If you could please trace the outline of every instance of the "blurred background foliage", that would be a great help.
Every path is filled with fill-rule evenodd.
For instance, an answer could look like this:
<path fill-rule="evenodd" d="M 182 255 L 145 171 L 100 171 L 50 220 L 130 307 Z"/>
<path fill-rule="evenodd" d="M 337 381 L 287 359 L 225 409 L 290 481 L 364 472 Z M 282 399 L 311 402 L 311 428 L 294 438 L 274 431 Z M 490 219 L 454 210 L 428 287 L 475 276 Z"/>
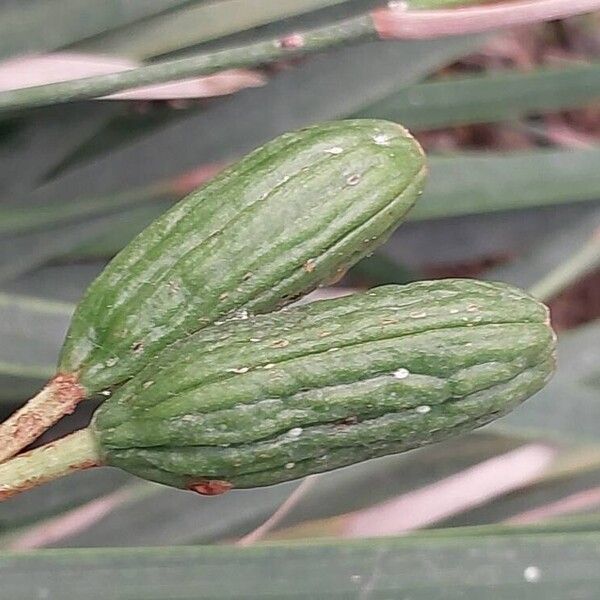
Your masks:
<path fill-rule="evenodd" d="M 600 543 L 600 19 L 598 13 L 473 35 L 424 40 L 378 41 L 367 35 L 323 52 L 267 60 L 207 77 L 186 77 L 169 90 L 152 85 L 132 94 L 124 85 L 115 99 L 72 101 L 74 87 L 51 87 L 52 83 L 85 76 L 93 85 L 111 72 L 127 77 L 144 65 L 155 65 L 162 82 L 166 66 L 261 41 L 278 51 L 295 40 L 293 32 L 328 27 L 383 5 L 373 0 L 110 0 L 5 0 L 0 3 L 0 416 L 6 416 L 51 374 L 74 304 L 90 281 L 116 252 L 166 208 L 244 153 L 282 132 L 328 119 L 371 116 L 399 121 L 411 128 L 430 155 L 431 178 L 419 205 L 386 245 L 352 269 L 336 289 L 321 289 L 316 296 L 336 294 L 351 288 L 445 276 L 468 276 L 512 282 L 550 303 L 559 338 L 559 370 L 549 386 L 506 419 L 461 439 L 296 482 L 209 499 L 139 481 L 110 469 L 79 473 L 0 505 L 0 598 L 39 598 L 91 598 L 482 598 L 598 598 Z M 411 0 L 405 3 L 411 11 L 477 4 L 472 0 Z M 91 407 L 61 422 L 45 439 L 86 424 Z"/>

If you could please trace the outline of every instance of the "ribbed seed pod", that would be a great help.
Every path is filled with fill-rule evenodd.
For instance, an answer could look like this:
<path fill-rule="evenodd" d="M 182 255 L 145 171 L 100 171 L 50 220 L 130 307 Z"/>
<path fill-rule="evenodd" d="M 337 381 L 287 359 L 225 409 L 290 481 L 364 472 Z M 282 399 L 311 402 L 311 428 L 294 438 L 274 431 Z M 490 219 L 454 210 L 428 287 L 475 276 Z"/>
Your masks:
<path fill-rule="evenodd" d="M 75 311 L 59 363 L 58 372 L 72 377 L 90 394 L 118 385 L 138 372 L 169 344 L 225 317 L 271 311 L 310 291 L 320 283 L 340 276 L 348 267 L 374 249 L 397 227 L 421 190 L 425 173 L 425 158 L 417 142 L 400 125 L 378 120 L 352 120 L 327 123 L 281 136 L 251 154 L 181 202 L 145 230 L 116 257 L 90 287 Z"/>
<path fill-rule="evenodd" d="M 211 326 L 165 350 L 158 359 L 123 386 L 97 412 L 91 425 L 106 462 L 153 481 L 214 494 L 232 486 L 240 488 L 268 485 L 421 446 L 478 427 L 506 413 L 544 386 L 553 371 L 555 339 L 545 306 L 510 286 L 467 280 L 442 280 L 401 286 L 386 286 L 365 293 Z"/>

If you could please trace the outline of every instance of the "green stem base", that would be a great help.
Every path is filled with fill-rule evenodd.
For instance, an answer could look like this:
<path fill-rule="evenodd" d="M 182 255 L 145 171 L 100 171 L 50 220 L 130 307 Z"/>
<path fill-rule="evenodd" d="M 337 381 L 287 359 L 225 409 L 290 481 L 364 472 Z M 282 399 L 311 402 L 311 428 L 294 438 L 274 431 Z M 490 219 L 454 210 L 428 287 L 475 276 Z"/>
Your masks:
<path fill-rule="evenodd" d="M 83 429 L 56 441 L 18 456 L 0 465 L 0 502 L 17 494 L 75 471 L 90 468 L 101 464 L 100 456 L 97 447 L 96 441 L 90 429 Z"/>
<path fill-rule="evenodd" d="M 15 455 L 34 441 L 62 417 L 73 412 L 80 401 L 85 398 L 85 391 L 73 375 L 63 374 L 58 374 L 33 398 L 6 420 L 0 424 L 0 463 Z"/>

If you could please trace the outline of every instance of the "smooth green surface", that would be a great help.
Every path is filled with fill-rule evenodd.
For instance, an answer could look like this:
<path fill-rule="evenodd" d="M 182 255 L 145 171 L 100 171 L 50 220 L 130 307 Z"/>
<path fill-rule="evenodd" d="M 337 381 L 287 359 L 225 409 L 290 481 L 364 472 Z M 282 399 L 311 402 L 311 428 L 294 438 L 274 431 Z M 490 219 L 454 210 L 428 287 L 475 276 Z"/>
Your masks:
<path fill-rule="evenodd" d="M 141 203 L 153 201 L 165 196 L 174 195 L 168 183 L 145 186 L 107 197 L 91 198 L 80 198 L 75 201 L 63 202 L 58 207 L 51 204 L 32 206 L 0 206 L 0 234 L 16 234 L 33 230 L 53 228 L 65 222 L 74 222 L 78 219 L 89 218 L 119 210 L 122 211 Z"/>
<path fill-rule="evenodd" d="M 188 0 L 144 0 L 140 2 L 133 2 L 126 0 L 104 0 L 91 3 L 87 0 L 27 0 L 0 7 L 0 57 L 37 51 L 50 50 L 135 21 L 187 3 Z"/>
<path fill-rule="evenodd" d="M 487 72 L 482 75 L 466 77 L 454 77 L 407 87 L 395 94 L 361 110 L 354 117 L 382 118 L 400 122 L 413 129 L 427 129 L 475 123 L 482 123 L 515 119 L 526 115 L 561 110 L 600 101 L 600 63 L 575 65 L 565 68 L 540 69 L 528 72 L 511 71 Z"/>
<path fill-rule="evenodd" d="M 424 195 L 410 215 L 411 219 L 419 220 L 536 207 L 550 206 L 581 201 L 600 200 L 600 148 L 595 147 L 588 150 L 540 150 L 524 152 L 467 154 L 444 157 L 429 157 L 430 174 Z"/>
<path fill-rule="evenodd" d="M 72 304 L 18 295 L 0 293 L 0 340 L 0 374 L 29 378 L 48 378 L 53 374 L 58 345 L 65 334 L 74 307 Z M 2 390 L 1 396 L 9 395 L 11 390 Z"/>
<path fill-rule="evenodd" d="M 214 547 L 106 550 L 62 550 L 0 555 L 0 573 L 3 593 L 12 600 L 31 600 L 44 590 L 44 597 L 53 600 L 81 599 L 82 589 L 88 599 L 115 600 L 141 598 L 148 600 L 173 600 L 243 598 L 280 598 L 383 599 L 410 598 L 414 600 L 456 600 L 490 598 L 497 600 L 563 600 L 567 599 L 596 600 L 600 582 L 600 533 L 589 533 L 480 536 L 458 536 L 448 539 L 413 538 L 264 546 L 253 548 Z"/>
<path fill-rule="evenodd" d="M 600 209 L 593 211 L 587 211 L 585 216 L 564 227 L 557 233 L 550 234 L 532 247 L 524 254 L 506 264 L 493 268 L 484 274 L 485 278 L 492 281 L 504 281 L 513 285 L 526 289 L 536 285 L 545 279 L 549 273 L 555 272 L 564 262 L 574 256 L 593 239 L 594 233 L 600 226 Z"/>
<path fill-rule="evenodd" d="M 314 303 L 274 314 L 226 322 L 207 328 L 171 347 L 106 401 L 96 414 L 93 425 L 108 463 L 159 482 L 185 488 L 204 479 L 226 480 L 241 488 L 273 484 L 431 443 L 477 427 L 505 413 L 541 388 L 553 372 L 554 336 L 547 323 L 547 308 L 512 287 L 467 280 L 443 280 L 377 288 L 367 293 Z"/>
<path fill-rule="evenodd" d="M 0 284 L 3 284 L 46 263 L 56 257 L 63 255 L 73 248 L 87 242 L 92 242 L 112 230 L 116 223 L 121 223 L 128 218 L 134 223 L 139 209 L 135 208 L 110 214 L 110 210 L 88 218 L 58 223 L 53 227 L 31 231 L 24 235 L 10 235 L 0 238 Z"/>
<path fill-rule="evenodd" d="M 130 378 L 167 345 L 235 311 L 268 312 L 315 288 L 320 283 L 335 278 L 385 239 L 396 228 L 417 197 L 424 179 L 424 157 L 420 148 L 403 128 L 384 121 L 336 121 L 282 136 L 254 152 L 171 209 L 134 240 L 91 285 L 76 311 L 58 364 L 61 372 L 76 373 L 90 394 Z"/>

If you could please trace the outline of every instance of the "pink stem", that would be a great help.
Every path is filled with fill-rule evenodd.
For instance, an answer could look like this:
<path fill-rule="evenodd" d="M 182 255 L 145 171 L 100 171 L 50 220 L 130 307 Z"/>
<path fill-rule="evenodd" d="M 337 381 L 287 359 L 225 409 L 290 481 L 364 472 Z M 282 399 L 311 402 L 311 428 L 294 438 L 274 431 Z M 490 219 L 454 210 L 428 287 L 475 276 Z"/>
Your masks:
<path fill-rule="evenodd" d="M 600 10 L 600 0 L 521 0 L 486 6 L 481 6 L 442 10 L 416 11 L 409 11 L 403 3 L 393 3 L 389 7 L 376 10 L 371 13 L 375 28 L 380 37 L 386 39 L 424 39 L 488 31 L 500 28 L 560 19 L 593 11 Z"/>

